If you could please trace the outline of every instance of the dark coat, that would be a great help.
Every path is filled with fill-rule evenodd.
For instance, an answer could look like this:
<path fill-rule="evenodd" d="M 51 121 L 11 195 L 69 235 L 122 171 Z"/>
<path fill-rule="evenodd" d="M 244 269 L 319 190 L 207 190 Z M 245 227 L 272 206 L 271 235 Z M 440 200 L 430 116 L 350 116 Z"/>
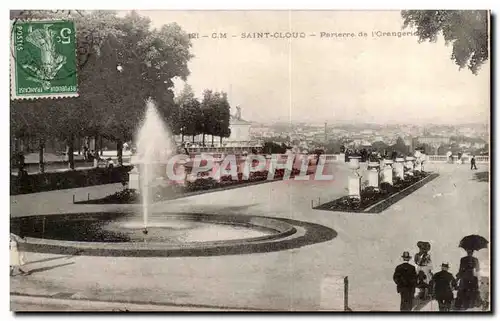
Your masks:
<path fill-rule="evenodd" d="M 456 281 L 452 274 L 447 271 L 440 271 L 433 275 L 432 281 L 434 288 L 434 292 L 437 300 L 453 300 L 453 289 L 455 289 L 457 285 Z"/>
<path fill-rule="evenodd" d="M 466 256 L 461 258 L 460 264 L 459 271 L 457 275 L 457 278 L 464 279 L 473 279 L 474 277 L 474 270 L 478 271 L 479 269 L 479 262 L 477 258 L 470 256 Z"/>
<path fill-rule="evenodd" d="M 405 262 L 397 266 L 393 275 L 393 279 L 397 286 L 398 293 L 400 293 L 402 289 L 415 289 L 417 282 L 417 275 L 415 267 L 409 263 Z"/>

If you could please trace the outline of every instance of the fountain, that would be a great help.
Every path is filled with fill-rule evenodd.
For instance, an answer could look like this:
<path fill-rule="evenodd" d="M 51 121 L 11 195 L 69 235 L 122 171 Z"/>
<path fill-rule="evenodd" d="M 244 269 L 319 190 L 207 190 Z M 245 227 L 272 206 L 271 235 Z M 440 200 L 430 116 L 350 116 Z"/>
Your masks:
<path fill-rule="evenodd" d="M 151 195 L 151 190 L 156 179 L 160 175 L 159 171 L 163 169 L 163 176 L 166 173 L 165 168 L 166 161 L 172 156 L 175 149 L 174 144 L 168 131 L 161 118 L 153 101 L 149 99 L 146 103 L 146 111 L 144 120 L 138 132 L 136 142 L 137 148 L 137 152 L 139 159 L 139 176 L 139 189 L 142 200 L 142 212 L 144 228 L 143 233 L 147 234 L 148 219 L 150 211 L 150 207 L 152 202 Z"/>
<path fill-rule="evenodd" d="M 173 182 L 166 177 L 168 161 L 176 149 L 170 134 L 152 100 L 146 102 L 146 113 L 136 137 L 137 153 L 131 160 L 134 167 L 129 174 L 129 189 L 121 191 L 126 194 L 135 189 L 139 194 L 141 202 L 140 210 L 142 219 L 138 220 L 137 209 L 134 205 L 118 209 L 110 206 L 108 211 L 65 214 L 27 216 L 11 219 L 11 232 L 27 237 L 24 245 L 26 251 L 48 253 L 105 256 L 133 256 L 137 257 L 158 256 L 197 256 L 241 254 L 284 250 L 330 240 L 337 236 L 334 230 L 315 224 L 292 220 L 246 214 L 242 215 L 211 213 L 174 213 L 165 211 L 160 206 L 167 207 L 164 203 L 153 208 L 153 194 L 163 191 L 162 187 Z M 180 165 L 180 172 L 185 174 L 184 165 Z"/>

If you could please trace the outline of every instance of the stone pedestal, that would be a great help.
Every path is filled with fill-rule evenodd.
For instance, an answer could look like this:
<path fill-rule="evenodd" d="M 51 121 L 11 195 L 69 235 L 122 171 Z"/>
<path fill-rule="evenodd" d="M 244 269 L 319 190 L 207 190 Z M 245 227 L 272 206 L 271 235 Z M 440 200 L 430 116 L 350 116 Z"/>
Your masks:
<path fill-rule="evenodd" d="M 369 162 L 368 165 L 368 186 L 377 189 L 379 188 L 379 172 L 378 167 L 379 169 L 379 163 L 375 163 Z"/>
<path fill-rule="evenodd" d="M 247 164 L 246 165 L 247 156 L 241 156 L 238 160 L 238 165 L 237 169 L 238 173 L 243 173 L 241 174 L 244 175 L 246 171 L 245 169 Z"/>
<path fill-rule="evenodd" d="M 383 169 L 382 170 L 382 183 L 387 183 L 391 185 L 393 185 L 393 171 L 392 164 L 393 164 L 392 160 L 385 160 L 384 163 L 385 165 Z"/>
<path fill-rule="evenodd" d="M 219 169 L 221 166 L 222 161 L 221 159 L 217 157 L 213 157 L 212 162 L 212 168 L 210 172 L 211 177 L 215 180 L 219 182 L 221 178 L 221 172 Z"/>
<path fill-rule="evenodd" d="M 400 178 L 398 179 L 404 180 L 404 159 L 402 158 L 396 158 L 394 166 L 394 173 L 395 177 Z"/>
<path fill-rule="evenodd" d="M 176 182 L 176 183 L 184 186 L 186 182 L 186 168 L 184 164 L 181 164 L 176 167 L 176 176 L 178 176 L 182 178 Z"/>
<path fill-rule="evenodd" d="M 361 199 L 361 176 L 351 175 L 348 178 L 348 196 L 351 198 Z"/>
<path fill-rule="evenodd" d="M 271 166 L 272 157 L 271 155 L 267 155 L 265 156 L 266 160 L 266 165 L 265 169 L 268 171 L 270 170 Z"/>
<path fill-rule="evenodd" d="M 361 157 L 357 156 L 349 156 L 349 168 L 354 171 L 357 171 L 360 167 L 360 161 Z"/>
<path fill-rule="evenodd" d="M 350 156 L 349 159 L 349 167 L 352 171 L 348 178 L 348 196 L 351 198 L 361 199 L 361 180 L 362 176 L 358 173 L 358 169 L 360 168 L 359 160 L 360 162 L 360 157 L 356 156 Z"/>
<path fill-rule="evenodd" d="M 409 176 L 413 176 L 414 174 L 414 166 L 415 158 L 410 156 L 411 157 L 406 157 L 406 160 L 405 165 L 406 171 Z"/>
<path fill-rule="evenodd" d="M 129 179 L 128 188 L 131 189 L 139 190 L 140 188 L 140 183 L 139 172 L 137 168 L 137 165 L 134 165 L 132 169 L 129 173 Z"/>
<path fill-rule="evenodd" d="M 426 155 L 422 153 L 420 156 L 420 171 L 424 171 L 424 166 L 426 159 Z"/>

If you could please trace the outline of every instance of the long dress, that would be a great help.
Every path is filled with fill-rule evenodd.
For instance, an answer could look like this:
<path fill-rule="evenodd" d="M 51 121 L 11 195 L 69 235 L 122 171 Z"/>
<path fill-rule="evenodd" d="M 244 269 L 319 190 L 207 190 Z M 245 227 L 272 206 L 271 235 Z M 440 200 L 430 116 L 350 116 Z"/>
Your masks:
<path fill-rule="evenodd" d="M 21 239 L 17 236 L 11 233 L 10 238 L 10 266 L 15 267 L 20 267 L 25 264 L 23 253 L 19 251 L 18 244 L 20 240 Z"/>
<path fill-rule="evenodd" d="M 423 253 L 418 253 L 416 254 L 414 259 L 416 266 L 417 276 L 420 271 L 422 271 L 425 275 L 426 279 L 424 281 L 427 286 L 432 278 L 432 263 L 431 258 L 429 253 L 425 252 Z"/>
<path fill-rule="evenodd" d="M 460 280 L 459 289 L 457 295 L 457 302 L 458 308 L 465 309 L 471 308 L 475 305 L 476 301 L 479 297 L 479 288 L 478 279 L 477 275 L 479 270 L 479 262 L 477 258 L 470 256 L 466 256 L 461 259 L 459 271 L 456 277 Z"/>

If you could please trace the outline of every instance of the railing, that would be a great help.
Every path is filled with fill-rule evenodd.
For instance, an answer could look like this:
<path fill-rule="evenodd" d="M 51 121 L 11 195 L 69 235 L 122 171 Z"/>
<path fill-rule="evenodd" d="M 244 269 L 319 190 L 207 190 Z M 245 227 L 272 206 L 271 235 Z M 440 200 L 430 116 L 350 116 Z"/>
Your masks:
<path fill-rule="evenodd" d="M 449 158 L 445 155 L 426 155 L 426 161 L 430 163 L 455 163 L 458 161 L 458 157 L 456 156 Z M 322 156 L 324 157 L 327 163 L 340 162 L 342 163 L 345 162 L 345 154 L 323 154 Z M 225 151 L 224 153 L 212 151 L 208 151 L 206 152 L 202 152 L 201 154 L 212 157 L 218 159 L 231 154 L 231 151 Z M 489 163 L 489 156 L 476 156 L 476 163 Z M 278 162 L 285 162 L 289 156 L 287 154 L 279 154 L 277 158 Z M 462 163 L 470 164 L 470 157 L 466 156 L 461 157 Z M 308 156 L 309 160 L 313 160 L 317 157 L 314 153 Z M 189 156 L 193 158 L 200 153 L 191 152 Z M 242 153 L 236 153 L 238 160 Z"/>
<path fill-rule="evenodd" d="M 427 157 L 427 161 L 431 163 L 455 163 L 459 160 L 457 156 L 448 157 L 445 155 L 428 155 Z M 476 163 L 489 163 L 489 156 L 476 156 Z M 461 159 L 462 163 L 470 163 L 471 156 L 462 156 Z"/>
<path fill-rule="evenodd" d="M 334 154 L 326 154 L 325 157 L 326 162 L 333 162 L 341 160 L 338 158 L 341 158 L 340 155 Z M 342 160 L 343 162 L 343 159 Z"/>

